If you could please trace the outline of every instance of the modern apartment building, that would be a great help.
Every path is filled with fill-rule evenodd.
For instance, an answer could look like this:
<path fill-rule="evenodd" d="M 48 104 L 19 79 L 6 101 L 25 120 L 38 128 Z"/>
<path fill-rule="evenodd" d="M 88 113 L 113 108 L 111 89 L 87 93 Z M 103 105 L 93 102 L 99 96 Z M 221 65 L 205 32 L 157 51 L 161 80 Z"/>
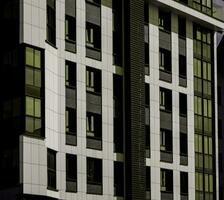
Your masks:
<path fill-rule="evenodd" d="M 224 30 L 223 2 L 216 0 L 53 0 L 1 0 L 0 5 L 1 26 L 0 67 L 1 94 L 0 99 L 0 123 L 1 127 L 0 154 L 0 200 L 54 200 L 58 199 L 69 200 L 75 199 L 82 200 L 208 200 L 222 199 L 222 156 L 222 131 L 222 102 L 223 75 L 222 67 L 223 63 L 224 40 L 217 41 L 217 33 Z M 219 46 L 217 55 L 217 42 Z"/>

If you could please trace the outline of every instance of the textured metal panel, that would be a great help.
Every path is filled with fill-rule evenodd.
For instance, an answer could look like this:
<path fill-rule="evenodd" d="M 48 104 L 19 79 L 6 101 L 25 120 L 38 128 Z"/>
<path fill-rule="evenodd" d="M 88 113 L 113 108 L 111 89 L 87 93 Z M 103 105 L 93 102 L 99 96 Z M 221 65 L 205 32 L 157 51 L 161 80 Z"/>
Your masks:
<path fill-rule="evenodd" d="M 87 138 L 86 140 L 87 144 L 86 142 L 86 147 L 89 148 L 98 150 L 102 150 L 102 141 L 97 139 L 91 138 Z"/>
<path fill-rule="evenodd" d="M 97 49 L 86 47 L 86 56 L 90 58 L 96 59 L 97 60 L 101 60 L 101 51 Z"/>
<path fill-rule="evenodd" d="M 65 14 L 70 16 L 75 17 L 76 15 L 76 0 L 65 0 Z"/>
<path fill-rule="evenodd" d="M 76 53 L 76 43 L 65 40 L 65 50 L 68 51 L 75 53 Z"/>
<path fill-rule="evenodd" d="M 73 192 L 77 192 L 77 182 L 71 181 L 66 181 L 66 191 Z"/>
<path fill-rule="evenodd" d="M 68 145 L 72 145 L 76 146 L 77 144 L 77 136 L 75 135 L 66 134 L 66 144 Z"/>
<path fill-rule="evenodd" d="M 150 125 L 150 115 L 149 108 L 145 108 L 145 125 Z"/>
<path fill-rule="evenodd" d="M 186 40 L 182 38 L 179 38 L 179 54 L 185 56 L 186 56 Z"/>
<path fill-rule="evenodd" d="M 187 79 L 185 78 L 179 77 L 179 86 L 186 87 L 187 87 Z"/>
<path fill-rule="evenodd" d="M 87 3 L 86 4 L 86 21 L 99 26 L 101 25 L 101 16 L 100 7 L 93 4 Z"/>
<path fill-rule="evenodd" d="M 183 165 L 188 165 L 188 158 L 189 157 L 185 156 L 180 155 L 180 164 Z"/>
<path fill-rule="evenodd" d="M 160 128 L 170 130 L 172 130 L 172 114 L 167 112 L 161 111 L 160 112 Z"/>
<path fill-rule="evenodd" d="M 167 50 L 171 51 L 171 34 L 161 30 L 159 30 L 159 47 Z"/>
<path fill-rule="evenodd" d="M 165 71 L 160 70 L 159 73 L 159 79 L 170 83 L 172 82 L 172 74 Z"/>
<path fill-rule="evenodd" d="M 87 184 L 87 193 L 92 194 L 102 194 L 102 185 L 91 184 Z"/>
<path fill-rule="evenodd" d="M 187 117 L 180 116 L 180 132 L 185 133 L 187 133 Z"/>
<path fill-rule="evenodd" d="M 98 114 L 101 114 L 102 110 L 101 112 L 102 109 L 100 108 L 102 107 L 101 104 L 101 96 L 90 93 L 87 92 L 86 95 L 86 101 L 87 107 L 87 111 L 90 112 Z"/>
<path fill-rule="evenodd" d="M 144 88 L 145 84 L 144 75 L 144 17 L 144 0 L 124 0 L 124 17 L 125 21 L 124 38 L 125 45 L 124 52 L 125 57 L 124 61 L 125 71 L 124 75 L 125 87 L 125 131 L 125 176 L 126 180 L 125 189 L 125 199 L 132 200 L 145 200 L 145 128 L 145 99 Z"/>
<path fill-rule="evenodd" d="M 67 88 L 66 89 L 66 106 L 72 108 L 76 109 L 76 91 L 75 89 Z"/>
<path fill-rule="evenodd" d="M 172 193 L 168 193 L 162 192 L 161 195 L 161 200 L 173 200 L 173 194 Z"/>
<path fill-rule="evenodd" d="M 164 162 L 167 162 L 172 163 L 173 161 L 173 154 L 172 153 L 164 152 L 160 152 L 160 160 Z"/>

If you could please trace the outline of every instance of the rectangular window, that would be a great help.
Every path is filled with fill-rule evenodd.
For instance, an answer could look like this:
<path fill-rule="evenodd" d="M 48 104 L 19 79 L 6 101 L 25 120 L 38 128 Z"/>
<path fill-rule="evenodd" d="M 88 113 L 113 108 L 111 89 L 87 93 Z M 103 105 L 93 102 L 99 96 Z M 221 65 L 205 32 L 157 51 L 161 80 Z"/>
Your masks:
<path fill-rule="evenodd" d="M 37 87 L 41 87 L 41 51 L 30 47 L 26 47 L 25 50 L 25 81 L 26 85 L 34 86 Z"/>
<path fill-rule="evenodd" d="M 93 113 L 87 112 L 86 123 L 86 128 L 87 136 L 89 137 L 93 137 L 101 139 L 102 135 L 102 120 L 100 115 L 99 114 L 95 114 Z"/>
<path fill-rule="evenodd" d="M 178 30 L 179 36 L 184 37 L 186 37 L 186 19 L 181 17 L 178 17 Z"/>
<path fill-rule="evenodd" d="M 159 50 L 159 69 L 165 71 L 169 73 L 171 73 L 171 52 L 165 49 L 161 48 Z"/>
<path fill-rule="evenodd" d="M 186 60 L 186 56 L 180 55 L 179 56 L 179 76 L 183 78 L 186 78 L 187 77 L 187 73 Z"/>
<path fill-rule="evenodd" d="M 166 12 L 160 10 L 159 13 L 159 28 L 163 30 L 168 31 L 170 32 L 171 30 L 171 17 L 170 13 Z"/>
<path fill-rule="evenodd" d="M 102 166 L 102 160 L 100 159 L 98 159 L 87 157 L 87 193 L 90 194 L 102 194 L 102 173 L 103 175 Z M 94 184 L 94 188 L 92 187 Z"/>
<path fill-rule="evenodd" d="M 181 192 L 180 190 L 181 195 L 188 195 L 188 173 L 186 172 L 180 172 L 180 180 L 181 188 L 180 186 Z"/>
<path fill-rule="evenodd" d="M 49 149 L 47 149 L 47 181 L 48 189 L 52 189 L 55 190 L 56 188 L 56 151 Z"/>
<path fill-rule="evenodd" d="M 181 116 L 185 116 L 186 118 L 187 114 L 187 95 L 182 93 L 179 93 L 179 104 L 180 114 Z"/>
<path fill-rule="evenodd" d="M 66 134 L 72 134 L 72 135 L 76 134 L 77 129 L 76 114 L 76 110 L 72 108 L 66 107 Z"/>
<path fill-rule="evenodd" d="M 90 68 L 92 67 L 87 67 L 86 70 L 86 90 L 89 92 L 94 92 L 100 94 L 101 92 L 101 71 L 96 69 Z"/>
<path fill-rule="evenodd" d="M 172 193 L 173 191 L 173 172 L 172 170 L 162 169 L 161 168 L 160 175 L 160 180 L 161 192 L 165 192 Z"/>
<path fill-rule="evenodd" d="M 119 162 L 115 161 L 114 164 L 114 196 L 119 196 L 123 197 L 124 195 L 124 167 L 123 162 Z"/>
<path fill-rule="evenodd" d="M 188 143 L 187 140 L 188 142 L 187 138 L 187 134 L 183 133 L 180 133 L 180 155 L 187 156 L 188 154 Z"/>
<path fill-rule="evenodd" d="M 151 191 L 151 172 L 150 167 L 146 166 L 146 191 Z"/>
<path fill-rule="evenodd" d="M 47 41 L 54 45 L 56 45 L 56 4 L 55 6 L 56 1 L 54 0 L 47 0 Z"/>
<path fill-rule="evenodd" d="M 26 105 L 25 109 L 26 117 L 26 132 L 29 133 L 37 135 L 39 135 L 40 137 L 41 133 L 42 122 L 41 117 L 41 99 L 28 96 L 26 96 L 25 101 L 25 105 Z"/>
<path fill-rule="evenodd" d="M 145 105 L 148 106 L 149 106 L 149 84 L 145 83 Z"/>
<path fill-rule="evenodd" d="M 172 153 L 172 132 L 168 130 L 162 129 L 160 131 L 160 150 L 165 152 Z"/>
<path fill-rule="evenodd" d="M 70 62 L 71 61 L 66 61 L 65 66 L 65 78 L 66 86 L 67 86 L 75 88 L 76 86 L 76 63 Z"/>
<path fill-rule="evenodd" d="M 74 17 L 67 15 L 65 17 L 65 36 L 66 40 L 70 40 L 68 41 L 75 43 L 76 39 L 76 19 Z"/>
<path fill-rule="evenodd" d="M 92 24 L 88 22 L 86 24 L 86 43 L 87 47 L 91 47 L 99 50 L 101 49 L 101 37 L 99 37 L 101 34 L 101 30 L 99 26 Z"/>
<path fill-rule="evenodd" d="M 163 110 L 167 112 L 172 112 L 172 91 L 167 89 L 161 88 L 160 89 L 160 110 Z"/>
<path fill-rule="evenodd" d="M 73 192 L 77 192 L 77 156 L 75 155 L 70 154 L 66 154 L 66 191 Z"/>

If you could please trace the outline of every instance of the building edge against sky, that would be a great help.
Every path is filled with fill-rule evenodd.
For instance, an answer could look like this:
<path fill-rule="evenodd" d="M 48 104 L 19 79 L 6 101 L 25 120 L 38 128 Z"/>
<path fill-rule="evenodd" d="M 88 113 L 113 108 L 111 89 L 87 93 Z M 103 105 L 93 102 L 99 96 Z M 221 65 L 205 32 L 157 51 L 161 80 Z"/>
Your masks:
<path fill-rule="evenodd" d="M 144 199 L 163 200 L 202 200 L 223 199 L 223 178 L 222 163 L 224 154 L 222 126 L 223 106 L 223 59 L 224 45 L 222 32 L 224 28 L 223 1 L 179 0 L 122 0 L 2 0 L 0 8 L 2 31 L 0 56 L 1 70 L 0 121 L 2 138 L 0 142 L 0 200 L 23 199 L 89 199 L 140 200 Z"/>

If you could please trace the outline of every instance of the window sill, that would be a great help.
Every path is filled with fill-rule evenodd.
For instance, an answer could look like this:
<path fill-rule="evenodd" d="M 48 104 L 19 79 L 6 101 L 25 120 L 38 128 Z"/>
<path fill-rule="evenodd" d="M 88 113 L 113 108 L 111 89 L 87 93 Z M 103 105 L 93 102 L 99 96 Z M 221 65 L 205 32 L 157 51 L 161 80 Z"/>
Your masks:
<path fill-rule="evenodd" d="M 51 187 L 47 186 L 47 190 L 50 190 L 55 192 L 59 192 L 59 190 Z"/>
<path fill-rule="evenodd" d="M 51 46 L 56 49 L 58 49 L 56 45 L 47 40 L 44 41 Z"/>

